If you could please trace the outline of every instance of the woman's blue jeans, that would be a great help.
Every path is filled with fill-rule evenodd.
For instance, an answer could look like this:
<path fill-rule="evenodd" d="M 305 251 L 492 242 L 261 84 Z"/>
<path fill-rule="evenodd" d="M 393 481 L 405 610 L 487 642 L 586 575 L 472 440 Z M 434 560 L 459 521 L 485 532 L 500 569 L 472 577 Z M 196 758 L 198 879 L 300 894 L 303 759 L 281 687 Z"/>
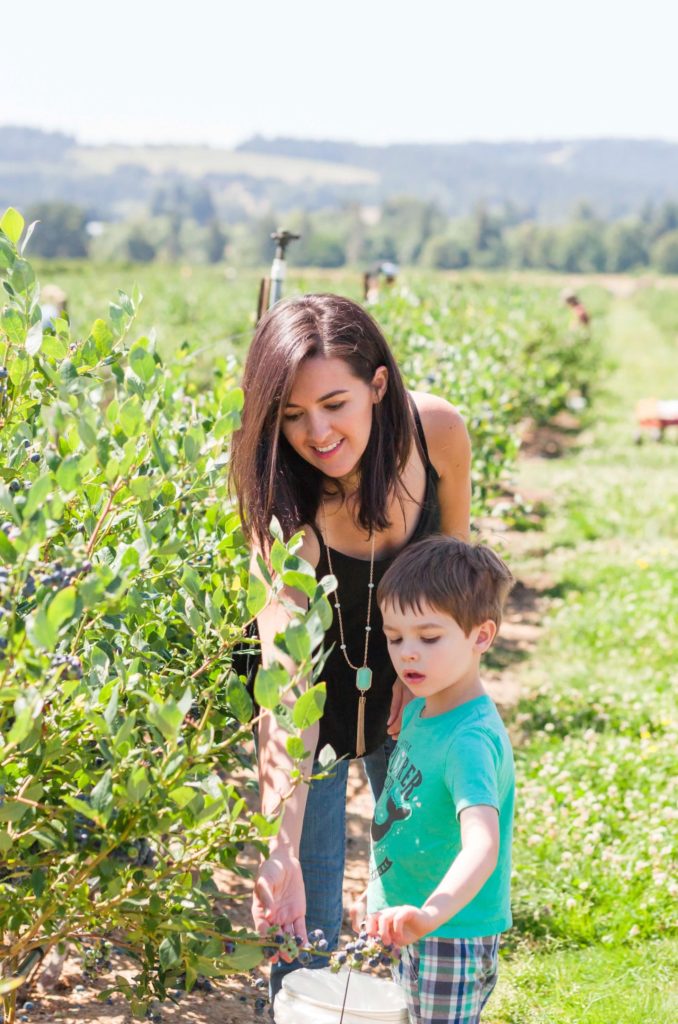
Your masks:
<path fill-rule="evenodd" d="M 343 911 L 342 896 L 346 840 L 346 798 L 349 761 L 340 761 L 329 777 L 310 783 L 300 845 L 300 860 L 305 886 L 307 910 L 306 921 L 308 932 L 322 928 L 330 950 L 336 948 L 341 930 Z M 395 744 L 393 740 L 388 738 L 384 746 L 361 759 L 375 802 L 381 793 L 385 781 L 388 761 Z M 291 963 L 279 962 L 271 966 L 270 989 L 271 1003 L 280 989 L 284 976 L 302 965 L 295 961 Z M 319 968 L 327 966 L 327 956 L 315 956 L 306 967 Z M 322 770 L 316 762 L 314 772 Z"/>

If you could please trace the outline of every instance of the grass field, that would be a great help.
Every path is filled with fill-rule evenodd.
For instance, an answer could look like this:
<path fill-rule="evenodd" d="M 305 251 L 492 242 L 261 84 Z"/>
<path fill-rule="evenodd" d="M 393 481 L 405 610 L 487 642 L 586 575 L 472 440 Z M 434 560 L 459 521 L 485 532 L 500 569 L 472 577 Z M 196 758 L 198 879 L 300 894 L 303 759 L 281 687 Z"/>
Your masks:
<path fill-rule="evenodd" d="M 641 293 L 641 301 L 617 298 L 609 308 L 607 330 L 608 354 L 617 361 L 577 448 L 561 459 L 523 461 L 519 485 L 549 492 L 551 513 L 545 527 L 513 562 L 517 574 L 547 573 L 549 606 L 541 643 L 520 671 L 524 695 L 517 710 L 519 797 L 517 817 L 514 898 L 516 926 L 508 941 L 502 980 L 488 1019 L 498 1024 L 665 1024 L 676 1019 L 677 949 L 672 934 L 678 890 L 675 874 L 676 736 L 675 704 L 678 586 L 678 448 L 676 443 L 633 445 L 633 405 L 642 396 L 674 397 L 678 349 L 672 325 L 678 312 L 678 296 L 673 295 L 673 308 Z"/>

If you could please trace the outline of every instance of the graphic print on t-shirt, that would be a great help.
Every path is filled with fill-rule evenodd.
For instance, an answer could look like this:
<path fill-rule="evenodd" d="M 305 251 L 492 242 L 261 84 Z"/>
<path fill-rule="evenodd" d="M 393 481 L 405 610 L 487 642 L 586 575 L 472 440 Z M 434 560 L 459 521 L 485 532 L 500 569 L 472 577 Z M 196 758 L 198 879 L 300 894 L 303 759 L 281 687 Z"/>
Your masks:
<path fill-rule="evenodd" d="M 410 802 L 413 794 L 423 781 L 422 772 L 414 765 L 409 756 L 410 744 L 406 741 L 400 741 L 390 760 L 387 776 L 382 795 L 376 807 L 371 826 L 371 837 L 375 846 L 385 837 L 396 824 L 409 818 L 412 813 Z M 386 857 L 371 871 L 371 877 L 381 876 L 392 866 L 392 862 Z"/>

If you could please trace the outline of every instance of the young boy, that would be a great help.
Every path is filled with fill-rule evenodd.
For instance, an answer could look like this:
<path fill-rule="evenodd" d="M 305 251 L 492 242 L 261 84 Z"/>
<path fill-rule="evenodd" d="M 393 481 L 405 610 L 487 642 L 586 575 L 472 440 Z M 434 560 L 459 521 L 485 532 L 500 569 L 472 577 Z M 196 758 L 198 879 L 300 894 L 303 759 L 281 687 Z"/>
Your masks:
<path fill-rule="evenodd" d="M 367 903 L 367 932 L 403 949 L 396 979 L 403 985 L 412 1024 L 474 1024 L 496 983 L 499 934 L 512 924 L 509 897 L 514 786 L 513 756 L 506 730 L 479 677 L 480 659 L 493 643 L 513 579 L 504 562 L 489 549 L 438 535 L 410 547 L 397 557 L 382 579 L 377 592 L 393 667 L 415 698 L 405 707 L 402 728 L 371 828 L 372 845 Z"/>

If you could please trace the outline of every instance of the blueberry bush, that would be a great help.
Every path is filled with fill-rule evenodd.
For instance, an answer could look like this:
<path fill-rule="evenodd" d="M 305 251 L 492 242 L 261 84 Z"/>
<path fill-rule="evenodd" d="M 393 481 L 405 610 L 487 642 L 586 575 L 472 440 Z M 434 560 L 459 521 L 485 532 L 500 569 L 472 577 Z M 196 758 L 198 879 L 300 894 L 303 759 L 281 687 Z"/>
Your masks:
<path fill-rule="evenodd" d="M 141 1016 L 152 998 L 164 998 L 169 986 L 249 969 L 263 959 L 258 937 L 230 923 L 228 894 L 216 891 L 214 867 L 236 868 L 246 843 L 262 850 L 280 822 L 248 809 L 246 786 L 251 786 L 253 701 L 233 661 L 267 595 L 251 564 L 226 485 L 229 437 L 238 424 L 243 399 L 228 359 L 216 358 L 209 389 L 191 382 L 192 351 L 185 344 L 166 365 L 157 352 L 153 336 L 134 337 L 139 294 L 121 294 L 83 336 L 73 337 L 66 316 L 43 325 L 35 274 L 24 253 L 32 231 L 12 208 L 0 219 L 0 832 L 0 989 L 6 1021 L 14 1021 L 16 994 L 51 947 L 112 941 L 139 965 L 135 982 L 116 981 Z M 320 680 L 323 634 L 331 614 L 326 595 L 332 580 L 316 581 L 312 569 L 296 555 L 300 537 L 285 543 L 273 523 L 272 575 L 261 565 L 274 590 L 289 581 L 309 595 L 309 611 L 296 614 L 278 646 L 298 667 L 293 677 L 276 664 L 258 672 L 254 692 L 259 706 L 273 710 L 289 731 L 289 751 L 299 763 L 304 753 L 300 731 L 322 714 L 324 685 Z M 298 679 L 311 673 L 315 683 L 302 694 Z M 302 779 L 297 767 L 290 784 Z"/>

